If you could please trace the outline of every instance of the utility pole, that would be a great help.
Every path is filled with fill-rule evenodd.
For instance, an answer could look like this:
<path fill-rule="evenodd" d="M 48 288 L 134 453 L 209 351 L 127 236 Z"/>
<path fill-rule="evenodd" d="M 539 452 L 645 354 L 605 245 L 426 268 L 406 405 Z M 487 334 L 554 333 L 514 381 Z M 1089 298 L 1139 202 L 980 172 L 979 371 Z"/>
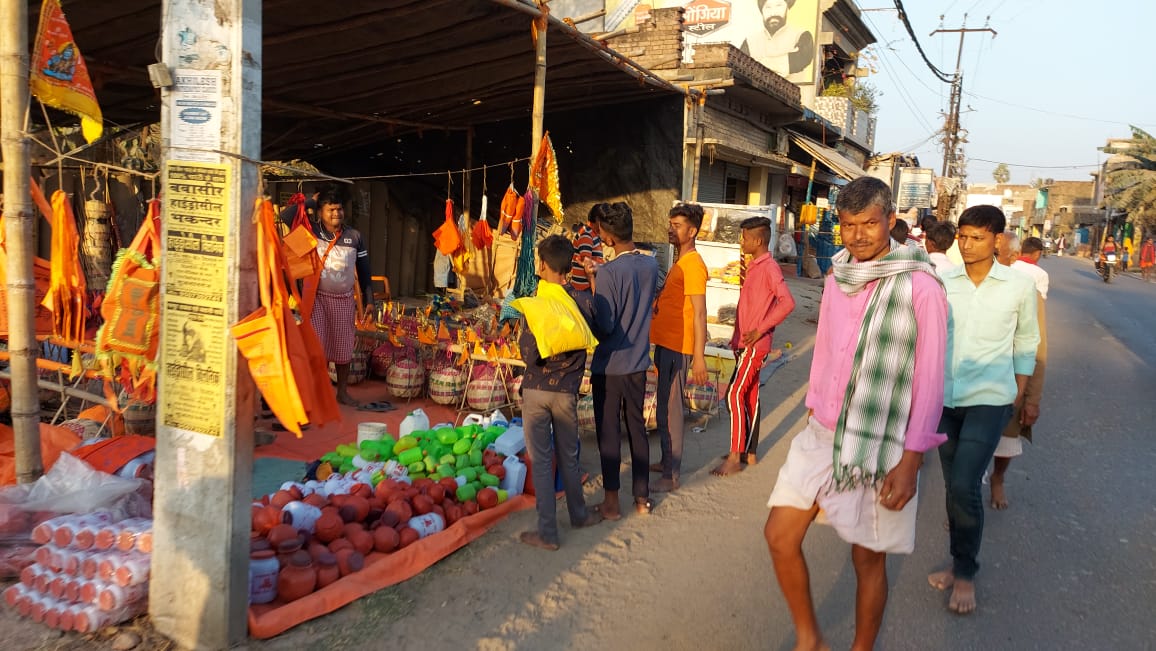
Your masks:
<path fill-rule="evenodd" d="M 941 28 L 931 32 L 930 36 L 942 33 L 956 33 L 960 34 L 956 70 L 952 81 L 948 112 L 944 129 L 945 139 L 945 149 L 942 176 L 949 177 L 956 177 L 957 169 L 956 151 L 959 144 L 959 129 L 960 106 L 962 95 L 962 59 L 963 45 L 966 34 L 978 32 L 990 32 L 993 38 L 997 35 L 996 31 L 988 26 L 986 22 L 983 28 L 966 28 L 967 13 L 963 15 L 963 22 L 960 28 L 950 29 Z"/>

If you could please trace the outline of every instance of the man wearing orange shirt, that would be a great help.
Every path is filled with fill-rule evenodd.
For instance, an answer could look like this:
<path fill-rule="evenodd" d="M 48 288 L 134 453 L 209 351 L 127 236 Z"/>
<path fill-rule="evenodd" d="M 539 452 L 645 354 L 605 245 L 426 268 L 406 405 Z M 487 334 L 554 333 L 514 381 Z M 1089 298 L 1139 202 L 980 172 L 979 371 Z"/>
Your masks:
<path fill-rule="evenodd" d="M 651 492 L 669 492 L 679 487 L 684 432 L 683 397 L 686 374 L 686 357 L 691 356 L 692 382 L 704 385 L 707 381 L 705 357 L 706 332 L 706 288 L 708 273 L 703 257 L 696 251 L 695 240 L 702 224 L 704 213 L 700 205 L 682 204 L 670 209 L 668 239 L 679 251 L 678 259 L 667 274 L 665 283 L 656 301 L 650 332 L 651 342 L 654 346 L 654 362 L 658 371 L 657 410 L 656 417 L 662 452 L 662 462 L 651 465 L 650 472 L 662 472 L 662 478 L 651 485 Z"/>

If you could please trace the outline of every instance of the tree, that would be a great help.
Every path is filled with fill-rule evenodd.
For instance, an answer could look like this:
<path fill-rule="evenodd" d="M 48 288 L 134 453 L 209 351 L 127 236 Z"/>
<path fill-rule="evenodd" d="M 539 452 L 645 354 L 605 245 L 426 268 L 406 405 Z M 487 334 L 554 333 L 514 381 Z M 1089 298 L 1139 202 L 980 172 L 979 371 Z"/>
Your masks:
<path fill-rule="evenodd" d="M 993 179 L 999 184 L 1006 184 L 1010 179 L 1010 172 L 1006 163 L 999 163 L 992 173 Z"/>
<path fill-rule="evenodd" d="M 1132 126 L 1132 139 L 1120 143 L 1103 147 L 1101 151 L 1112 155 L 1105 164 L 1105 199 L 1110 207 L 1127 212 L 1134 221 L 1143 225 L 1145 232 L 1156 228 L 1156 139 L 1141 128 Z"/>

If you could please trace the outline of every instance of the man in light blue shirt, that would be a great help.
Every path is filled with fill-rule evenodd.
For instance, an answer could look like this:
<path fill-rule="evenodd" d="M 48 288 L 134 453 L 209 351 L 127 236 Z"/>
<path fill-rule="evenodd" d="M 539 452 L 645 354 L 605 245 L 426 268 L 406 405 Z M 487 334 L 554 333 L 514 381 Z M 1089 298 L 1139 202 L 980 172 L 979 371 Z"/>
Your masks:
<path fill-rule="evenodd" d="M 944 410 L 938 429 L 949 438 L 939 449 L 946 490 L 952 568 L 929 575 L 931 585 L 942 590 L 952 588 L 948 609 L 965 615 L 976 609 L 974 577 L 978 569 L 977 558 L 982 539 L 984 511 L 980 483 L 1015 406 L 1022 400 L 1025 385 L 1034 370 L 1039 339 L 1036 291 L 1032 279 L 995 261 L 999 240 L 1004 237 L 1005 219 L 1000 208 L 983 204 L 966 209 L 959 219 L 958 242 L 964 265 L 941 273 L 949 305 L 948 345 L 945 369 Z"/>

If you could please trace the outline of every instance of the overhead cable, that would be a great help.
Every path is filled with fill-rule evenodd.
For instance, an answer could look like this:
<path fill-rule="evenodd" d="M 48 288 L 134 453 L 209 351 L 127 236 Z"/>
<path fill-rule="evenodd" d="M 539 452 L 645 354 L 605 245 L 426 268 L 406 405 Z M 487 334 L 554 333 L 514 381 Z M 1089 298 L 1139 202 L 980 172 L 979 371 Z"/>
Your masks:
<path fill-rule="evenodd" d="M 954 79 L 952 75 L 946 74 L 931 62 L 923 50 L 909 21 L 901 0 L 893 0 L 899 17 L 904 25 L 917 50 L 928 67 L 938 79 L 945 83 L 953 83 Z"/>

